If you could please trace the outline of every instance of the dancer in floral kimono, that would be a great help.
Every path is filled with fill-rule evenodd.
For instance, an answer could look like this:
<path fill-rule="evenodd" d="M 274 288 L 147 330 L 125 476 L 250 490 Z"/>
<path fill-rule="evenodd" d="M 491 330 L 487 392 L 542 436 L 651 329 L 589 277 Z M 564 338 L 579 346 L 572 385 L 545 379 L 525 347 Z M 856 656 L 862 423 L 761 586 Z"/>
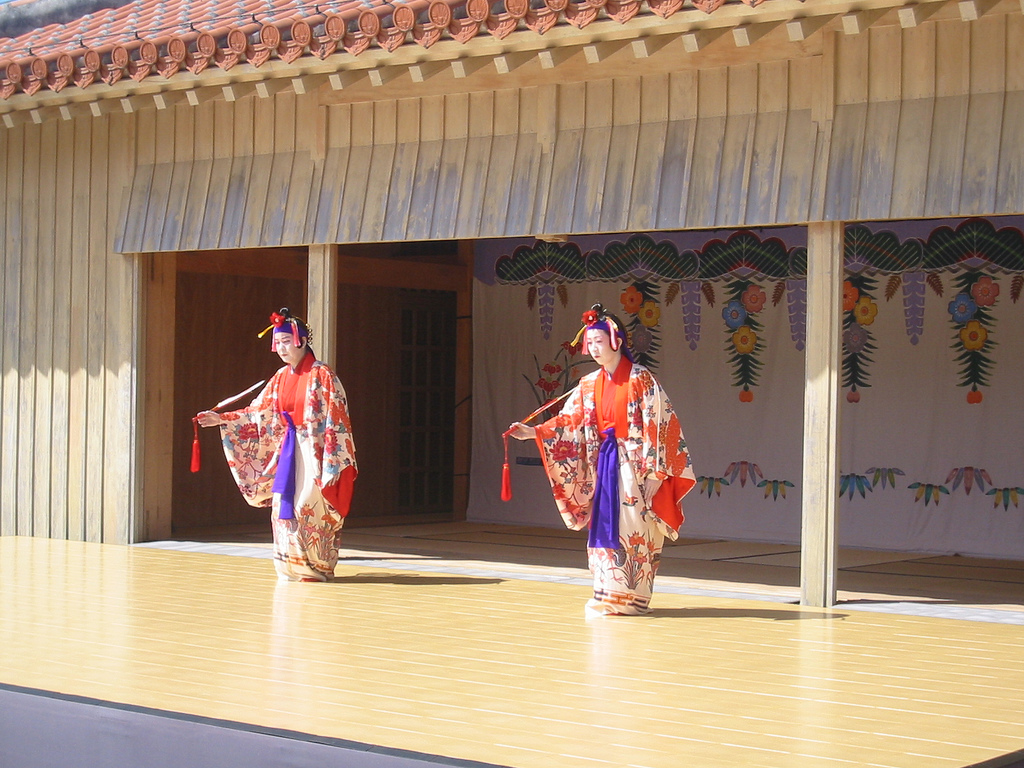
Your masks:
<path fill-rule="evenodd" d="M 665 536 L 675 541 L 684 518 L 680 500 L 696 483 L 680 424 L 668 398 L 648 369 L 633 363 L 623 326 L 598 303 L 582 316 L 584 347 L 601 368 L 582 378 L 558 415 L 536 428 L 517 422 L 510 426 L 511 436 L 521 440 L 536 439 L 561 517 L 570 529 L 578 530 L 589 527 L 588 560 L 594 579 L 594 597 L 587 603 L 587 614 L 640 614 L 647 613 Z"/>
<path fill-rule="evenodd" d="M 271 506 L 275 565 L 279 579 L 295 581 L 333 581 L 342 526 L 348 513 L 357 472 L 353 439 L 345 392 L 336 374 L 327 366 L 317 360 L 310 346 L 311 334 L 304 322 L 285 307 L 271 315 L 271 324 L 260 336 L 272 330 L 272 347 L 285 364 L 247 408 L 222 414 L 208 410 L 196 416 L 201 426 L 220 426 L 225 454 L 232 473 L 245 500 L 253 506 Z"/>

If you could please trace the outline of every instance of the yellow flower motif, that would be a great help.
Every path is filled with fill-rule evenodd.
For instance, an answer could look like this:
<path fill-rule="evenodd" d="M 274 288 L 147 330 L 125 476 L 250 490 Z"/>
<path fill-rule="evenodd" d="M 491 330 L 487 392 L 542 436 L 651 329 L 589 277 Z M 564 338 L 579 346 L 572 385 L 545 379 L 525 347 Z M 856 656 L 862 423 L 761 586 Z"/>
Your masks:
<path fill-rule="evenodd" d="M 878 312 L 878 306 L 867 296 L 861 296 L 857 301 L 853 309 L 855 318 L 858 323 L 863 326 L 872 324 Z"/>
<path fill-rule="evenodd" d="M 748 326 L 744 325 L 737 329 L 732 336 L 732 340 L 736 351 L 740 354 L 748 354 L 752 352 L 757 342 L 757 336 Z"/>
<path fill-rule="evenodd" d="M 644 303 L 637 314 L 642 324 L 647 327 L 654 327 L 659 323 L 660 317 L 660 307 L 653 301 L 650 300 Z"/>
<path fill-rule="evenodd" d="M 969 350 L 979 350 L 985 345 L 987 338 L 987 330 L 976 320 L 970 320 L 960 331 L 960 338 L 965 348 Z"/>

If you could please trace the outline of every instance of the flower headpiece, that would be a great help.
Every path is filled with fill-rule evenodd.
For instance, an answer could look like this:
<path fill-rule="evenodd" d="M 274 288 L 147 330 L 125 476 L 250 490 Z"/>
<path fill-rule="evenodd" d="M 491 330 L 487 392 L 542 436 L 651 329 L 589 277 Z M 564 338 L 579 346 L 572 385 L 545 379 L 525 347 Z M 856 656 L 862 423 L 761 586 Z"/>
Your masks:
<path fill-rule="evenodd" d="M 270 318 L 271 324 L 257 335 L 260 339 L 273 329 L 274 335 L 280 333 L 292 333 L 293 342 L 296 347 L 301 346 L 301 339 L 305 339 L 309 343 L 312 339 L 312 334 L 305 322 L 300 318 L 293 316 L 288 307 L 282 307 L 279 311 L 271 313 Z"/>
<path fill-rule="evenodd" d="M 596 303 L 588 310 L 583 313 L 581 318 L 582 326 L 572 343 L 573 346 L 577 346 L 587 330 L 595 329 L 607 332 L 609 336 L 611 349 L 615 351 L 621 350 L 624 356 L 632 362 L 632 356 L 628 346 L 626 332 L 620 321 L 612 314 L 606 311 L 601 303 Z"/>

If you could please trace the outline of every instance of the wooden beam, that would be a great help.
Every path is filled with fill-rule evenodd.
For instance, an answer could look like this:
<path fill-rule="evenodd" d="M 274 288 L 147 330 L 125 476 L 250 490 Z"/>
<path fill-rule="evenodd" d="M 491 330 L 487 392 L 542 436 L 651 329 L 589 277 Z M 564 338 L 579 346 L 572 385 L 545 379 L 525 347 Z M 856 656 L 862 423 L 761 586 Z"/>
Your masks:
<path fill-rule="evenodd" d="M 916 4 L 908 5 L 898 9 L 897 13 L 900 26 L 905 29 L 915 27 L 922 23 L 935 13 L 943 5 L 940 3 L 932 3 L 924 4 Z"/>
<path fill-rule="evenodd" d="M 454 77 L 459 79 L 467 77 L 482 69 L 490 63 L 490 60 L 485 57 L 467 57 L 451 60 L 451 66 Z"/>
<path fill-rule="evenodd" d="M 195 88 L 185 91 L 185 100 L 190 104 L 194 106 L 198 106 L 207 102 L 216 100 L 220 95 L 215 88 Z"/>
<path fill-rule="evenodd" d="M 682 37 L 684 49 L 687 53 L 695 53 L 703 49 L 708 45 L 724 35 L 729 29 L 724 28 L 718 28 L 698 30 L 693 30 L 683 33 Z"/>
<path fill-rule="evenodd" d="M 18 110 L 4 113 L 0 116 L 4 126 L 9 129 L 26 123 L 32 121 L 27 110 Z"/>
<path fill-rule="evenodd" d="M 459 291 L 465 283 L 465 271 L 463 267 L 455 265 L 417 262 L 394 259 L 347 255 L 342 252 L 339 256 L 339 281 L 348 284 L 413 289 Z"/>
<path fill-rule="evenodd" d="M 238 83 L 231 83 L 222 87 L 221 90 L 224 100 L 229 103 L 237 101 L 256 92 L 256 87 L 254 82 L 240 82 Z"/>
<path fill-rule="evenodd" d="M 98 117 L 116 112 L 123 111 L 123 108 L 118 99 L 100 99 L 96 101 L 89 102 L 89 106 L 90 112 L 94 117 Z"/>
<path fill-rule="evenodd" d="M 977 20 L 993 9 L 999 0 L 961 0 L 958 4 L 958 8 L 961 20 L 966 22 Z"/>
<path fill-rule="evenodd" d="M 290 82 L 294 93 L 298 95 L 303 95 L 312 93 L 321 87 L 328 81 L 328 76 L 321 74 L 312 74 L 292 78 Z"/>
<path fill-rule="evenodd" d="M 442 61 L 424 61 L 410 65 L 409 70 L 410 76 L 414 83 L 422 83 L 439 74 L 450 69 L 448 62 Z"/>
<path fill-rule="evenodd" d="M 328 78 L 330 85 L 333 90 L 341 90 L 352 87 L 364 78 L 366 72 L 362 71 L 345 70 L 331 74 Z"/>
<path fill-rule="evenodd" d="M 153 95 L 153 102 L 158 110 L 163 110 L 186 100 L 186 91 L 178 90 L 176 91 L 165 91 Z"/>
<path fill-rule="evenodd" d="M 292 84 L 290 80 L 286 78 L 267 78 L 267 79 L 256 82 L 255 86 L 256 94 L 262 99 L 267 99 L 285 90 Z"/>
<path fill-rule="evenodd" d="M 403 70 L 396 67 L 381 67 L 368 70 L 368 75 L 371 85 L 375 87 L 381 87 L 397 78 L 401 74 L 403 74 Z"/>
<path fill-rule="evenodd" d="M 639 59 L 649 58 L 666 46 L 670 42 L 676 38 L 670 35 L 652 35 L 634 39 L 631 43 L 631 47 L 634 58 Z"/>
<path fill-rule="evenodd" d="M 845 35 L 856 35 L 866 30 L 883 16 L 888 9 L 877 9 L 873 10 L 867 10 L 857 11 L 845 14 L 842 18 L 842 28 Z"/>
<path fill-rule="evenodd" d="M 588 64 L 595 64 L 606 60 L 627 45 L 625 40 L 616 40 L 589 44 L 583 46 L 583 53 Z"/>
<path fill-rule="evenodd" d="M 142 96 L 129 96 L 118 99 L 118 102 L 124 114 L 133 114 L 142 109 L 150 107 L 154 104 L 150 98 Z"/>
<path fill-rule="evenodd" d="M 511 53 L 504 53 L 494 57 L 493 61 L 496 69 L 499 74 L 507 74 L 520 67 L 533 59 L 535 55 L 531 52 L 513 52 Z"/>
<path fill-rule="evenodd" d="M 539 51 L 537 55 L 542 69 L 552 69 L 563 63 L 578 51 L 578 49 L 566 47 L 561 47 L 557 48 L 550 48 Z M 1024 4 L 1024 0 L 1020 1 Z"/>
<path fill-rule="evenodd" d="M 272 250 L 272 259 L 254 259 L 251 250 L 229 250 L 182 252 L 178 254 L 178 271 L 191 273 L 237 275 L 276 278 L 284 280 L 295 280 L 304 282 L 308 279 L 307 248 L 285 248 Z"/>
<path fill-rule="evenodd" d="M 833 17 L 825 15 L 797 18 L 786 23 L 786 27 L 788 38 L 790 42 L 800 42 L 806 40 L 831 21 Z"/>
<path fill-rule="evenodd" d="M 314 332 L 314 348 L 319 359 L 325 362 L 330 368 L 335 368 L 337 359 L 338 276 L 339 272 L 338 246 L 331 244 L 317 244 L 309 246 L 307 281 L 307 317 L 310 327 Z"/>
<path fill-rule="evenodd" d="M 835 604 L 837 592 L 838 548 L 836 535 L 839 500 L 839 437 L 842 310 L 844 226 L 842 222 L 813 222 L 808 225 L 806 331 L 803 440 L 801 563 L 801 604 L 825 608 Z"/>
<path fill-rule="evenodd" d="M 764 24 L 744 24 L 736 27 L 732 30 L 734 42 L 737 47 L 747 47 L 753 44 L 762 38 L 778 25 L 775 23 L 766 23 Z"/>

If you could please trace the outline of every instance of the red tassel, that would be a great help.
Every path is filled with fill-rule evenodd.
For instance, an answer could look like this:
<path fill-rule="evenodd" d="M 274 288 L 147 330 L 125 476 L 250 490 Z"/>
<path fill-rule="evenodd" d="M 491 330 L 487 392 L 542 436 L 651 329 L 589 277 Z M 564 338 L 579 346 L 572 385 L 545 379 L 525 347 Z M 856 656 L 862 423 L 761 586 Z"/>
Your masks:
<path fill-rule="evenodd" d="M 511 429 L 503 433 L 504 451 L 504 462 L 502 472 L 501 501 L 509 501 L 512 497 L 510 473 L 510 469 L 508 459 L 508 439 L 512 431 Z"/>
<path fill-rule="evenodd" d="M 512 496 L 509 465 L 506 461 L 503 466 L 502 475 L 502 480 L 501 501 L 507 501 L 511 500 Z"/>
<path fill-rule="evenodd" d="M 192 446 L 191 467 L 191 472 L 196 473 L 200 471 L 201 465 L 201 460 L 199 436 L 198 416 L 193 418 L 194 434 L 194 438 Z"/>

